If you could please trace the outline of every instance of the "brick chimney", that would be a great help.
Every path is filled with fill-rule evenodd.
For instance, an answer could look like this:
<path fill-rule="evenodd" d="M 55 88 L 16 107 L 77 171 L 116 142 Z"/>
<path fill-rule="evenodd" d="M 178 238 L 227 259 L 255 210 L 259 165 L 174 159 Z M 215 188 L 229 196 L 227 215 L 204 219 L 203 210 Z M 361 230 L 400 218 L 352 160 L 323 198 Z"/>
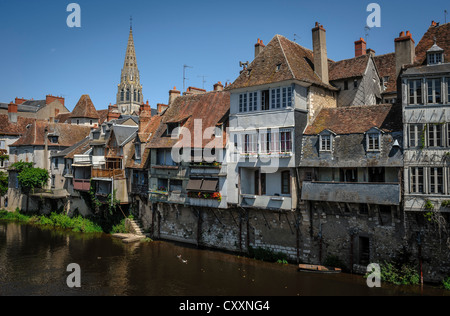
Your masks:
<path fill-rule="evenodd" d="M 313 44 L 314 64 L 315 72 L 325 84 L 329 84 L 328 60 L 327 56 L 326 37 L 326 31 L 323 26 L 316 22 L 315 26 L 312 30 Z"/>
<path fill-rule="evenodd" d="M 13 123 L 17 123 L 18 111 L 18 105 L 12 102 L 8 104 L 8 117 L 9 121 Z"/>
<path fill-rule="evenodd" d="M 222 91 L 224 90 L 224 86 L 222 85 L 220 81 L 214 85 L 214 91 Z"/>
<path fill-rule="evenodd" d="M 415 43 L 410 32 L 408 30 L 405 35 L 405 31 L 400 33 L 398 38 L 395 39 L 395 48 L 396 70 L 396 77 L 400 74 L 402 67 L 405 65 L 413 64 L 415 57 Z"/>
<path fill-rule="evenodd" d="M 181 92 L 176 89 L 178 88 L 174 87 L 173 89 L 169 91 L 169 105 L 171 105 L 176 98 L 181 95 Z"/>
<path fill-rule="evenodd" d="M 366 48 L 366 43 L 364 39 L 362 38 L 361 38 L 357 41 L 355 41 L 355 57 L 358 57 L 366 54 L 367 49 Z"/>
<path fill-rule="evenodd" d="M 26 99 L 22 98 L 17 98 L 16 96 L 14 104 L 15 103 L 16 105 L 20 105 L 27 101 Z"/>
<path fill-rule="evenodd" d="M 366 54 L 368 55 L 372 55 L 372 57 L 375 57 L 376 53 L 375 50 L 369 48 L 369 49 L 366 50 Z"/>
<path fill-rule="evenodd" d="M 255 45 L 255 58 L 262 52 L 265 47 L 264 43 L 263 42 L 263 41 L 258 38 L 257 43 Z"/>
<path fill-rule="evenodd" d="M 149 103 L 148 99 L 147 101 L 144 105 L 144 103 L 142 103 L 140 109 L 140 113 L 146 112 L 150 112 L 151 114 L 151 108 L 149 104 Z"/>
<path fill-rule="evenodd" d="M 157 104 L 157 113 L 160 114 L 166 110 L 169 106 L 170 105 L 161 104 Z"/>
<path fill-rule="evenodd" d="M 47 105 L 57 100 L 64 106 L 65 104 L 65 99 L 62 97 L 58 97 L 50 95 L 47 95 L 46 98 L 46 105 Z"/>

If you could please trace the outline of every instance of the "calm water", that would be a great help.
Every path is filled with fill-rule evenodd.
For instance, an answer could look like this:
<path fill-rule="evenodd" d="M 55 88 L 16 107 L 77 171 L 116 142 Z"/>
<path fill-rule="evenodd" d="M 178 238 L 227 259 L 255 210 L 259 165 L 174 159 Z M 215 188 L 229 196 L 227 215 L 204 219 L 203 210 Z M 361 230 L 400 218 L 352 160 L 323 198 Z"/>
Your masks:
<path fill-rule="evenodd" d="M 262 262 L 213 251 L 192 249 L 164 242 L 142 243 L 127 245 L 107 235 L 86 235 L 45 230 L 31 226 L 0 222 L 0 295 L 52 295 L 141 296 L 263 296 L 382 295 L 450 295 L 450 293 L 434 287 L 425 287 L 422 293 L 418 287 L 398 287 L 385 285 L 380 289 L 369 289 L 361 277 L 343 274 L 337 275 L 320 275 L 297 272 L 296 267 L 292 265 L 286 266 Z M 70 273 L 65 270 L 70 263 L 78 263 L 81 268 L 81 289 L 70 289 L 66 284 L 66 280 Z M 186 263 L 179 259 L 179 254 Z"/>

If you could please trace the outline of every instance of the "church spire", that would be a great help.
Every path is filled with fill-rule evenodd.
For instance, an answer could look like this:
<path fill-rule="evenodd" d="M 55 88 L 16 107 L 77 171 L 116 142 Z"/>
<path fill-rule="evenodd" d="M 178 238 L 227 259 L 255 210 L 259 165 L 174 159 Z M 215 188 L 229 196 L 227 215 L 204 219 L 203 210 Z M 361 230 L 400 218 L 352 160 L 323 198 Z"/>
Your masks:
<path fill-rule="evenodd" d="M 117 99 L 117 103 L 120 113 L 127 115 L 131 115 L 134 113 L 139 113 L 140 106 L 143 101 L 142 88 L 140 84 L 140 79 L 135 50 L 132 25 L 132 17 L 130 17 L 130 29 L 126 53 L 123 67 L 121 75 L 121 81 L 118 87 Z"/>

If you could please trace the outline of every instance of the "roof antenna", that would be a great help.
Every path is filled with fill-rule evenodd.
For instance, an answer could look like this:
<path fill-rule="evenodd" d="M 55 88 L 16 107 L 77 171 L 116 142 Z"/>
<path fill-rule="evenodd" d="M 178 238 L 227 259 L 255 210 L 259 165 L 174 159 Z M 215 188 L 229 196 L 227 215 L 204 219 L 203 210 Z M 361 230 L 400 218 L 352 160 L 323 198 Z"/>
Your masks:
<path fill-rule="evenodd" d="M 185 90 L 185 83 L 186 79 L 189 79 L 187 78 L 186 77 L 186 68 L 194 68 L 190 66 L 189 66 L 185 64 L 184 66 L 183 64 L 183 93 Z"/>
<path fill-rule="evenodd" d="M 447 22 L 446 21 L 448 13 L 447 10 L 444 10 L 444 18 L 446 24 Z"/>
<path fill-rule="evenodd" d="M 371 29 L 367 24 L 364 29 L 365 29 L 365 39 L 366 43 L 368 41 L 369 33 Z"/>
<path fill-rule="evenodd" d="M 196 76 L 202 78 L 202 88 L 203 90 L 206 82 L 205 78 L 208 76 L 202 75 L 200 76 Z"/>
<path fill-rule="evenodd" d="M 296 42 L 298 36 L 299 40 L 301 37 L 294 33 L 294 40 L 292 41 Z"/>

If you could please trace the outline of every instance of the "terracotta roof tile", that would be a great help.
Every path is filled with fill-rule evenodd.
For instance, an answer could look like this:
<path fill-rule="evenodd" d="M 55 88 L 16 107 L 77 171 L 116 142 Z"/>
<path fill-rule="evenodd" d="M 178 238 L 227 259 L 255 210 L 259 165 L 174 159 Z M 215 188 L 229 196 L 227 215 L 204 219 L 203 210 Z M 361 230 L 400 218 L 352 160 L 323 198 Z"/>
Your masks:
<path fill-rule="evenodd" d="M 386 132 L 398 131 L 402 131 L 402 110 L 401 105 L 392 105 L 387 105 L 364 106 L 352 107 L 345 107 L 329 109 L 323 109 L 319 114 L 317 118 L 312 125 L 307 128 L 304 135 L 316 135 L 327 129 L 337 134 L 353 134 L 364 133 L 374 127 L 376 127 Z"/>
<path fill-rule="evenodd" d="M 7 114 L 1 114 L 0 117 L 0 135 L 4 135 L 19 136 L 24 134 L 27 130 L 27 126 L 35 123 L 36 119 L 34 118 L 27 118 L 20 116 L 17 117 L 17 123 L 10 122 Z"/>
<path fill-rule="evenodd" d="M 49 140 L 48 145 L 53 146 L 69 147 L 79 142 L 90 134 L 91 128 L 87 126 L 80 126 L 61 123 L 49 123 L 45 121 L 35 121 L 26 131 L 14 144 L 10 145 L 11 147 L 22 146 L 44 146 L 45 127 L 48 129 L 48 133 L 58 136 L 58 144 L 52 144 Z"/>
<path fill-rule="evenodd" d="M 415 57 L 416 64 L 422 65 L 422 64 L 426 63 L 426 53 L 435 43 L 434 39 L 436 38 L 436 43 L 440 48 L 444 49 L 444 59 L 446 62 L 450 61 L 450 23 L 446 23 L 438 26 L 430 26 L 416 47 L 416 59 Z"/>
<path fill-rule="evenodd" d="M 325 84 L 321 80 L 314 71 L 313 59 L 313 52 L 295 43 L 280 35 L 276 35 L 268 44 L 264 49 L 254 60 L 240 75 L 233 83 L 226 88 L 226 90 L 255 86 L 295 79 L 322 86 L 335 90 L 335 88 Z"/>
<path fill-rule="evenodd" d="M 224 120 L 224 116 L 228 113 L 230 106 L 230 94 L 226 91 L 210 92 L 205 94 L 181 96 L 176 99 L 164 113 L 161 117 L 161 122 L 156 131 L 154 136 L 147 147 L 150 148 L 171 148 L 180 141 L 178 145 L 185 146 L 198 147 L 194 134 L 194 124 L 195 120 L 202 119 L 202 136 L 207 127 L 215 127 L 219 122 Z M 171 122 L 180 122 L 181 126 L 189 130 L 191 134 L 191 138 L 190 143 L 186 143 L 188 139 L 173 139 L 169 136 L 166 136 L 167 124 Z M 202 148 L 212 141 L 212 139 L 204 139 L 200 144 Z M 226 134 L 224 130 L 221 145 L 226 146 Z"/>
<path fill-rule="evenodd" d="M 71 117 L 74 118 L 85 118 L 100 119 L 100 117 L 93 104 L 89 96 L 90 95 L 82 95 L 74 109 L 73 109 Z"/>
<path fill-rule="evenodd" d="M 349 59 L 343 60 L 333 63 L 329 63 L 329 80 L 331 81 L 338 80 L 346 78 L 350 78 L 359 77 L 363 76 L 367 68 L 368 62 L 370 58 L 370 55 L 361 55 L 363 56 L 356 57 Z"/>
<path fill-rule="evenodd" d="M 395 53 L 391 53 L 387 54 L 381 55 L 373 57 L 381 78 L 385 77 L 389 77 L 386 87 L 386 90 L 382 92 L 384 93 L 397 92 L 397 87 L 396 68 Z"/>

